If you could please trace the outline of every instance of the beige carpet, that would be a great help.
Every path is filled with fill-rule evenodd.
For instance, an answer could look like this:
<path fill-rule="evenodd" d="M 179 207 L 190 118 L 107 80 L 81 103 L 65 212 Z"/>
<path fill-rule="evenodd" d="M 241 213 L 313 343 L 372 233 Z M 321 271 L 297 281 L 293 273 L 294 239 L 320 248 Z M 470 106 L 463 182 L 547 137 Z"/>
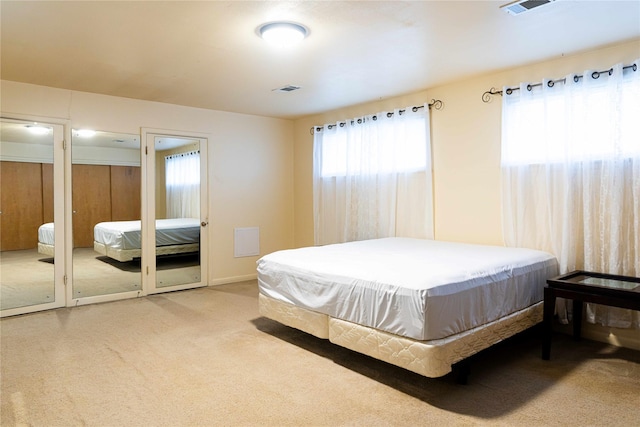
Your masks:
<path fill-rule="evenodd" d="M 456 385 L 451 375 L 432 380 L 372 359 L 260 317 L 257 310 L 257 286 L 255 281 L 101 304 L 55 310 L 1 319 L 1 426 L 27 425 L 40 426 L 343 426 L 449 426 L 453 425 L 542 426 L 632 426 L 640 424 L 640 353 L 588 341 L 575 342 L 559 333 L 554 338 L 551 361 L 540 360 L 540 340 L 535 330 L 498 345 L 473 358 L 469 386 Z"/>

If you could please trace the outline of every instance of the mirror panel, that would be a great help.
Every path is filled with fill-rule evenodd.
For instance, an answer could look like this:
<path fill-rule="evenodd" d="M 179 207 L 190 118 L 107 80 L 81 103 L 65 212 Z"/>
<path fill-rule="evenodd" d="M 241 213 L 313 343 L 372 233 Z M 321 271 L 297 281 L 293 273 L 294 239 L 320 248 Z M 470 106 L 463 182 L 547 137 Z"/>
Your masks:
<path fill-rule="evenodd" d="M 200 216 L 200 170 L 201 166 L 200 149 L 200 141 L 191 139 L 162 137 L 158 136 L 154 139 L 155 155 L 155 196 L 156 204 L 155 208 L 156 218 L 155 224 L 156 244 L 156 288 L 201 282 L 200 245 L 200 224 L 203 220 Z"/>
<path fill-rule="evenodd" d="M 0 309 L 6 310 L 55 302 L 54 239 L 54 131 L 50 125 L 20 122 L 2 118 L 0 125 Z"/>
<path fill-rule="evenodd" d="M 73 232 L 73 299 L 141 290 L 141 221 L 141 190 L 140 141 L 138 136 L 109 132 L 72 130 L 72 210 Z"/>

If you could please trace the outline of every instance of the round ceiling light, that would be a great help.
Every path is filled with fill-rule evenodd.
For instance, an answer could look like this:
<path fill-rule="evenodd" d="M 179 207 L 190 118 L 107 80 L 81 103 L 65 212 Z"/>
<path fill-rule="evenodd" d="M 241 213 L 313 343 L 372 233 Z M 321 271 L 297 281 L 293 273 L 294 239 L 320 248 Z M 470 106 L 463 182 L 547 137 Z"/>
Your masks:
<path fill-rule="evenodd" d="M 79 130 L 75 130 L 75 132 L 76 136 L 86 138 L 90 138 L 96 135 L 97 132 L 95 130 L 87 129 L 77 129 Z"/>
<path fill-rule="evenodd" d="M 45 135 L 50 133 L 51 129 L 49 127 L 38 125 L 37 123 L 32 125 L 27 125 L 25 126 L 28 130 L 31 133 L 35 135 Z"/>
<path fill-rule="evenodd" d="M 308 35 L 308 30 L 302 25 L 290 22 L 274 22 L 270 23 L 264 24 L 258 28 L 258 34 L 266 41 L 275 45 L 285 47 L 293 45 L 303 40 Z"/>

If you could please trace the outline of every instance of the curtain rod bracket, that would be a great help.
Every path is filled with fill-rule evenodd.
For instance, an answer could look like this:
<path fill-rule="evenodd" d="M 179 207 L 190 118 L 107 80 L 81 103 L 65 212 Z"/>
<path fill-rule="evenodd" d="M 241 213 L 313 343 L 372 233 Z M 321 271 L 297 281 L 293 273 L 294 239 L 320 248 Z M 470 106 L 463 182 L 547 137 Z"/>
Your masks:
<path fill-rule="evenodd" d="M 433 108 L 437 110 L 441 110 L 443 107 L 443 102 L 440 100 L 432 99 L 428 105 L 430 109 Z"/>
<path fill-rule="evenodd" d="M 503 93 L 502 91 L 498 91 L 496 88 L 492 87 L 489 91 L 484 92 L 482 96 L 482 101 L 485 103 L 489 103 L 491 100 L 493 95 L 501 95 L 501 97 Z"/>

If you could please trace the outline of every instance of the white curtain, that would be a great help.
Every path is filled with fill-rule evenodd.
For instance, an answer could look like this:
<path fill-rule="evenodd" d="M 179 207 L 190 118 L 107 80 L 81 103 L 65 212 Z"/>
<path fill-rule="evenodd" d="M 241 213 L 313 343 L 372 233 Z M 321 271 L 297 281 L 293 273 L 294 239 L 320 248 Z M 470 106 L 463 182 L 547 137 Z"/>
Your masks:
<path fill-rule="evenodd" d="M 198 151 L 189 152 L 176 154 L 165 157 L 166 204 L 167 218 L 200 218 L 200 156 Z"/>
<path fill-rule="evenodd" d="M 317 128 L 314 133 L 314 220 L 316 245 L 395 236 L 426 238 L 433 238 L 432 185 L 429 109 L 426 104 L 419 108 L 408 108 L 390 113 L 380 113 Z"/>
<path fill-rule="evenodd" d="M 572 75 L 566 76 L 565 83 L 544 81 L 541 86 L 531 88 L 524 84 L 510 95 L 503 95 L 502 154 L 503 219 L 506 245 L 543 249 L 555 254 L 559 261 L 561 274 L 578 269 L 633 276 L 640 276 L 640 72 L 619 64 L 612 67 L 611 72 L 598 74 L 591 70 L 584 71 L 582 78 Z M 640 312 L 588 304 L 586 312 L 587 322 L 622 328 L 640 328 Z M 571 318 L 562 299 L 556 307 L 561 321 L 565 323 Z"/>

